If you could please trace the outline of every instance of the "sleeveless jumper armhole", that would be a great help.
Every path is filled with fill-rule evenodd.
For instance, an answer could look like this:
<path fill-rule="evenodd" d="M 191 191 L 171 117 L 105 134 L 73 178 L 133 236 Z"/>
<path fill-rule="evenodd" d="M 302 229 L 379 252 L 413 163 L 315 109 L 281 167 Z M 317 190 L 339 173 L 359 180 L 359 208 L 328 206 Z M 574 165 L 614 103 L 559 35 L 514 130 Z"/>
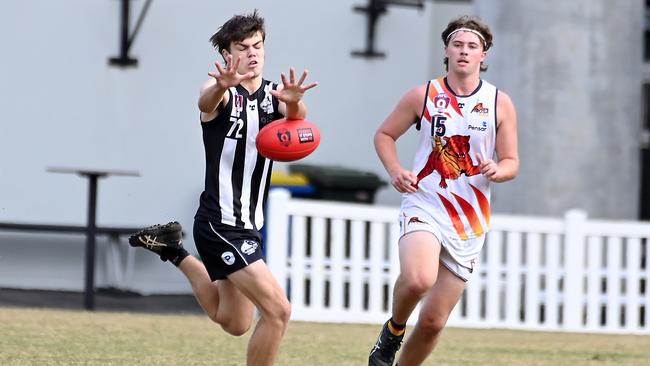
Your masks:
<path fill-rule="evenodd" d="M 202 121 L 201 119 L 201 115 L 200 113 L 199 119 L 202 125 L 203 126 L 210 125 L 221 116 L 227 113 L 224 112 L 229 112 L 233 102 L 233 95 L 231 91 L 231 88 L 227 88 L 227 92 L 229 96 L 229 100 L 228 102 L 224 107 L 224 104 L 220 102 L 218 106 L 217 107 L 217 115 L 212 119 L 208 121 Z"/>
<path fill-rule="evenodd" d="M 498 111 L 497 107 L 498 103 L 498 92 L 499 92 L 498 88 L 495 88 L 494 111 L 495 111 L 494 116 L 494 127 L 495 133 L 498 129 Z"/>
<path fill-rule="evenodd" d="M 414 123 L 416 124 L 416 130 L 420 131 L 421 125 L 421 121 L 424 115 L 424 113 L 427 107 L 428 94 L 431 82 L 432 81 L 428 81 L 424 96 L 423 107 L 419 117 Z"/>

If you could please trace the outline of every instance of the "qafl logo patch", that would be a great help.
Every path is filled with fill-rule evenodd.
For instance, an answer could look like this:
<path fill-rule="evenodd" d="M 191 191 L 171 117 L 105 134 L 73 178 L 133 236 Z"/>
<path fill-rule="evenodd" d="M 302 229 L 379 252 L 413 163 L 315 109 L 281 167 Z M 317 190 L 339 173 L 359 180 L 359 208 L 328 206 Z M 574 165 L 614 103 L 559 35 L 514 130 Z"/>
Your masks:
<path fill-rule="evenodd" d="M 290 145 L 291 143 L 291 134 L 289 130 L 287 129 L 279 129 L 277 133 L 277 136 L 281 144 L 286 147 Z"/>
<path fill-rule="evenodd" d="M 451 100 L 449 96 L 445 93 L 439 93 L 439 94 L 435 96 L 433 101 L 434 103 L 435 108 L 436 108 L 441 112 L 449 106 Z"/>

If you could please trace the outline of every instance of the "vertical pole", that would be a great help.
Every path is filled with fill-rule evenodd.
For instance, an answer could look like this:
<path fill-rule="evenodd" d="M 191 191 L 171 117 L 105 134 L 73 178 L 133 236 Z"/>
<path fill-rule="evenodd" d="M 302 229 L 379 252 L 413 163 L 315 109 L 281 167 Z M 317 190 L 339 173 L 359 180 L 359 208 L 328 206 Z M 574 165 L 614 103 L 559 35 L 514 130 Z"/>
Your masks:
<path fill-rule="evenodd" d="M 85 309 L 90 310 L 94 310 L 94 278 L 95 256 L 96 217 L 97 185 L 99 175 L 95 174 L 89 174 L 85 176 L 89 179 L 87 222 L 86 236 L 85 281 L 84 304 Z"/>
<path fill-rule="evenodd" d="M 121 17 L 122 21 L 121 26 L 121 50 L 120 59 L 124 60 L 128 59 L 129 41 L 129 0 L 122 0 L 121 9 Z"/>
<path fill-rule="evenodd" d="M 267 264 L 270 270 L 276 278 L 282 288 L 287 292 L 287 271 L 289 236 L 289 214 L 287 208 L 291 203 L 291 196 L 288 190 L 276 188 L 270 190 L 268 204 L 266 214 L 267 221 L 265 242 L 266 248 L 266 258 Z"/>
<path fill-rule="evenodd" d="M 570 331 L 578 331 L 584 327 L 583 320 L 583 305 L 585 297 L 583 287 L 584 267 L 584 255 L 586 236 L 587 213 L 583 211 L 574 209 L 568 211 L 565 215 L 565 224 L 564 271 L 564 285 L 563 328 Z"/>

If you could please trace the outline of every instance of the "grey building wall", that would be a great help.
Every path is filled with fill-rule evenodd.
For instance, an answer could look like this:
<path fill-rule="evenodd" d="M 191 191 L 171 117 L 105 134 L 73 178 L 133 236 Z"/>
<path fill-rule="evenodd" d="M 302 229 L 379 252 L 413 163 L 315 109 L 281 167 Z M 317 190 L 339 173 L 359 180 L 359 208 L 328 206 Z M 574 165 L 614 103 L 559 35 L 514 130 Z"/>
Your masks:
<path fill-rule="evenodd" d="M 321 83 L 306 96 L 310 119 L 321 127 L 322 146 L 301 163 L 337 165 L 385 175 L 372 146 L 373 132 L 404 92 L 429 78 L 433 7 L 429 4 L 421 11 L 393 6 L 378 23 L 375 47 L 388 55 L 383 59 L 352 58 L 350 52 L 365 48 L 366 17 L 352 8 L 366 3 L 361 0 L 333 1 L 245 0 L 234 2 L 207 0 L 180 1 L 155 0 L 129 53 L 139 61 L 139 67 L 124 69 L 107 66 L 107 59 L 119 54 L 119 0 L 8 0 L 0 3 L 0 40 L 3 46 L 0 63 L 0 221 L 84 225 L 86 218 L 87 182 L 79 176 L 47 173 L 47 167 L 58 166 L 139 171 L 142 177 L 111 177 L 99 181 L 97 222 L 104 226 L 141 226 L 178 219 L 190 234 L 204 178 L 204 157 L 196 104 L 200 86 L 220 59 L 207 40 L 232 15 L 259 9 L 267 22 L 265 77 L 275 80 L 291 66 L 310 69 L 310 79 Z M 0 287 L 82 289 L 83 237 L 21 234 L 0 231 Z M 189 291 L 189 285 L 165 264 L 143 252 L 136 255 L 132 285 L 139 291 L 174 292 Z M 103 240 L 99 238 L 97 286 L 111 286 L 115 282 L 103 274 L 102 264 L 109 261 Z M 400 197 L 393 189 L 381 189 L 376 200 L 383 204 L 396 205 Z M 414 150 L 407 140 L 398 149 L 408 165 Z M 132 28 L 145 1 L 132 1 Z M 189 234 L 184 244 L 195 253 L 193 241 Z M 275 169 L 286 170 L 288 164 L 277 164 Z"/>
<path fill-rule="evenodd" d="M 519 1 L 427 2 L 423 11 L 394 7 L 378 22 L 376 48 L 387 53 L 386 59 L 369 60 L 350 57 L 350 52 L 365 47 L 366 17 L 351 10 L 365 0 L 334 1 L 244 0 L 237 2 L 155 0 L 130 53 L 141 62 L 134 70 L 107 67 L 107 59 L 118 54 L 119 2 L 112 0 L 11 0 L 0 3 L 0 39 L 3 45 L 0 74 L 0 221 L 85 224 L 87 182 L 77 176 L 47 173 L 47 166 L 62 166 L 138 170 L 141 178 L 113 177 L 100 181 L 98 216 L 99 225 L 137 226 L 177 219 L 189 230 L 203 183 L 203 156 L 196 104 L 199 88 L 218 57 L 207 42 L 209 37 L 229 16 L 259 8 L 268 21 L 266 77 L 276 79 L 291 66 L 312 71 L 309 79 L 322 83 L 306 97 L 311 119 L 321 127 L 322 146 L 303 163 L 345 166 L 386 175 L 372 147 L 372 134 L 403 93 L 413 86 L 443 73 L 440 33 L 451 17 L 467 13 L 478 13 L 491 25 L 497 39 L 488 59 L 490 70 L 483 76 L 511 95 L 519 111 L 521 174 L 514 182 L 495 186 L 494 211 L 504 213 L 561 215 L 569 207 L 585 208 L 594 217 L 635 218 L 638 195 L 638 146 L 643 4 L 641 0 Z M 0 232 L 0 286 L 78 290 L 83 287 L 83 237 Z M 132 288 L 144 293 L 189 292 L 189 287 L 181 275 L 145 252 L 134 252 L 127 276 Z M 128 257 L 130 248 L 123 246 L 116 258 L 114 244 L 98 238 L 97 286 L 119 285 L 112 259 Z M 404 166 L 410 166 L 416 135 L 408 132 L 397 147 Z M 398 205 L 399 195 L 389 187 L 380 191 L 376 200 L 381 204 Z M 143 2 L 133 2 L 133 22 Z M 194 253 L 191 234 L 185 244 Z"/>
<path fill-rule="evenodd" d="M 545 1 L 521 0 L 481 0 L 475 2 L 476 12 L 491 26 L 496 43 L 488 56 L 489 71 L 484 75 L 512 97 L 518 111 L 521 172 L 515 182 L 496 186 L 493 201 L 495 211 L 528 214 L 558 215 L 570 208 L 583 208 L 593 217 L 637 219 L 638 215 L 639 185 L 639 157 L 641 122 L 642 59 L 644 2 L 640 0 L 577 0 L 571 1 L 551 0 Z"/>

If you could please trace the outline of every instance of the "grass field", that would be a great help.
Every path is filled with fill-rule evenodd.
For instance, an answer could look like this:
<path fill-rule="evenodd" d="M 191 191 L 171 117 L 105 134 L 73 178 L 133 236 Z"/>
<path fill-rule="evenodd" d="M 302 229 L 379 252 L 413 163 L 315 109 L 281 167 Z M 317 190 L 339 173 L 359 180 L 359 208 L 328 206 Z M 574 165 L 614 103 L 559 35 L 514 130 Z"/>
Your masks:
<path fill-rule="evenodd" d="M 244 365 L 247 336 L 236 338 L 227 335 L 205 317 L 196 315 L 169 315 L 51 310 L 0 307 L 0 365 L 227 365 Z M 426 365 L 554 365 L 650 365 L 650 336 L 577 334 L 491 330 L 475 330 L 448 328 L 437 350 L 427 361 Z M 381 326 L 367 325 L 344 325 L 292 322 L 285 338 L 277 364 L 290 366 L 321 365 L 365 365 L 367 355 Z"/>

